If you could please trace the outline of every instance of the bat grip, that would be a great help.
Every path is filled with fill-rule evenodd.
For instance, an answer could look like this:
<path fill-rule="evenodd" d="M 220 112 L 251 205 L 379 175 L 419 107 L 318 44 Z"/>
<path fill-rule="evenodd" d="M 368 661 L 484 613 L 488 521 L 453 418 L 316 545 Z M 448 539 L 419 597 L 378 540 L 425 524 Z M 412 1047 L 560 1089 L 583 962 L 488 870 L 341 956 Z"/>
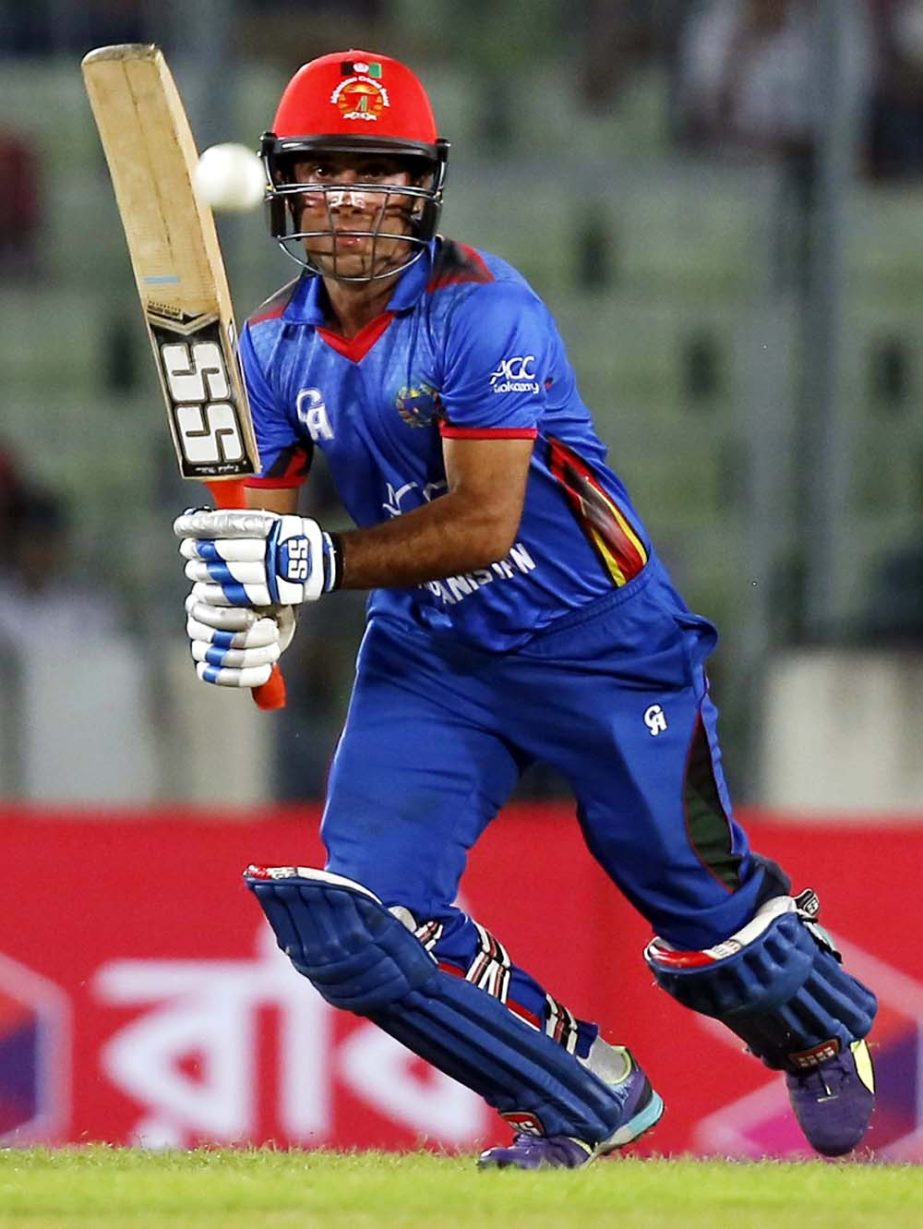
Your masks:
<path fill-rule="evenodd" d="M 269 680 L 264 684 L 252 690 L 253 700 L 260 709 L 268 711 L 285 707 L 286 703 L 286 685 L 278 663 L 273 666 Z M 223 508 L 246 508 L 245 486 L 243 480 L 226 480 L 206 484 L 217 506 Z"/>

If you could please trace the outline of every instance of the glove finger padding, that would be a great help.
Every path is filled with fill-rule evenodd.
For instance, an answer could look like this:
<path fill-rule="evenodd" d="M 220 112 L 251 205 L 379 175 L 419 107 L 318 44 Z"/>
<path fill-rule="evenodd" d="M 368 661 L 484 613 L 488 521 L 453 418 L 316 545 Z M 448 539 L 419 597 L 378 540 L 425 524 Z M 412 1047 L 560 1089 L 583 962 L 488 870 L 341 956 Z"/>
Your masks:
<path fill-rule="evenodd" d="M 216 605 L 200 600 L 192 591 L 186 598 L 185 607 L 188 615 L 193 619 L 215 630 L 240 632 L 250 629 L 260 618 L 273 615 L 271 609 L 262 611 L 245 607 L 230 607 L 223 605 Z"/>
<path fill-rule="evenodd" d="M 272 672 L 272 665 L 267 665 L 245 669 L 216 667 L 205 663 L 196 663 L 197 674 L 200 680 L 220 686 L 253 689 L 264 685 L 269 679 Z"/>
<path fill-rule="evenodd" d="M 291 642 L 295 627 L 295 616 L 291 607 L 270 607 L 259 610 L 216 606 L 196 600 L 194 592 L 187 599 L 187 633 L 190 637 L 192 657 L 197 664 L 197 675 L 203 681 L 226 687 L 251 688 L 260 686 L 268 680 L 273 665 Z"/>
<path fill-rule="evenodd" d="M 241 648 L 223 648 L 205 643 L 199 640 L 193 640 L 191 645 L 192 657 L 198 663 L 204 663 L 227 669 L 241 670 L 266 665 L 272 665 L 281 656 L 281 649 L 277 639 L 273 642 L 262 646 Z"/>
<path fill-rule="evenodd" d="M 255 649 L 280 643 L 280 626 L 271 618 L 258 619 L 248 630 L 237 632 L 219 631 L 190 617 L 186 625 L 187 634 L 193 643 L 202 643 L 208 646 L 212 645 L 229 649 Z"/>
<path fill-rule="evenodd" d="M 180 553 L 186 560 L 186 576 L 194 582 L 194 598 L 215 606 L 261 607 L 274 604 L 293 605 L 315 600 L 338 586 L 340 575 L 340 545 L 311 518 L 248 510 L 191 510 L 174 521 L 174 531 L 181 536 Z"/>
<path fill-rule="evenodd" d="M 278 514 L 262 510 L 246 509 L 199 509 L 188 509 L 174 521 L 173 528 L 175 536 L 183 538 L 219 540 L 235 538 L 266 539 L 280 518 Z"/>
<path fill-rule="evenodd" d="M 209 539 L 184 538 L 180 544 L 180 554 L 188 560 L 199 560 L 207 562 L 263 562 L 265 558 L 265 538 L 256 538 L 215 540 Z"/>
<path fill-rule="evenodd" d="M 235 583 L 250 586 L 266 585 L 266 569 L 264 561 L 227 562 L 223 560 L 208 562 L 192 559 L 185 564 L 184 571 L 186 578 L 196 583 L 207 584 L 213 582 L 221 584 Z"/>
<path fill-rule="evenodd" d="M 267 585 L 259 585 L 249 584 L 245 586 L 236 582 L 216 583 L 195 582 L 192 593 L 196 600 L 217 607 L 222 605 L 249 608 L 269 607 L 275 603 Z"/>

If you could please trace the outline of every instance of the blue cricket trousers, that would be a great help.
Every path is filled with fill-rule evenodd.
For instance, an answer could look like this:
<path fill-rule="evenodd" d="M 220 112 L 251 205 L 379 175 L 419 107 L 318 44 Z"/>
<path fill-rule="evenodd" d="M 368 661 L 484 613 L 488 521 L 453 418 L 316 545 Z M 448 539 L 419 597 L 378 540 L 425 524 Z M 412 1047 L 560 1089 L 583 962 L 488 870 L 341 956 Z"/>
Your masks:
<path fill-rule="evenodd" d="M 734 820 L 723 776 L 704 666 L 717 638 L 711 623 L 689 612 L 655 558 L 633 582 L 561 619 L 518 651 L 498 655 L 435 637 L 427 630 L 386 618 L 372 618 L 360 649 L 355 685 L 343 733 L 333 762 L 322 829 L 330 870 L 365 884 L 389 906 L 403 904 L 415 918 L 438 926 L 435 954 L 465 974 L 477 955 L 505 963 L 512 979 L 509 994 L 541 1020 L 545 991 L 524 971 L 510 965 L 502 948 L 453 905 L 469 848 L 507 801 L 522 771 L 535 759 L 551 764 L 566 778 L 577 800 L 577 815 L 587 846 L 615 884 L 666 940 L 695 950 L 719 942 L 750 920 L 760 902 L 764 870 L 750 854 L 745 833 Z M 590 1034 L 577 1043 L 585 1051 Z"/>

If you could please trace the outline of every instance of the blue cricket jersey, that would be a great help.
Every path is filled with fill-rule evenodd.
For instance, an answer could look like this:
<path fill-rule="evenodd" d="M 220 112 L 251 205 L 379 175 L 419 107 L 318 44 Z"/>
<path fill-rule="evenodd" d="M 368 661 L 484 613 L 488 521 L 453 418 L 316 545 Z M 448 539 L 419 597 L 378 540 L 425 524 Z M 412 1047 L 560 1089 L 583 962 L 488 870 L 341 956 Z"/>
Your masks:
<path fill-rule="evenodd" d="M 442 438 L 531 438 L 535 439 L 521 525 L 511 553 L 489 567 L 410 588 L 375 590 L 370 598 L 370 614 L 388 614 L 491 651 L 514 649 L 558 618 L 627 583 L 646 565 L 650 541 L 620 480 L 606 464 L 606 451 L 595 431 L 551 313 L 521 275 L 502 259 L 438 237 L 423 256 L 399 278 L 386 311 L 348 341 L 325 326 L 325 293 L 321 278 L 306 273 L 281 290 L 246 322 L 239 346 L 263 469 L 251 486 L 299 486 L 306 476 L 315 446 L 324 451 L 340 498 L 358 527 L 374 525 L 439 497 L 447 490 L 442 451 Z"/>

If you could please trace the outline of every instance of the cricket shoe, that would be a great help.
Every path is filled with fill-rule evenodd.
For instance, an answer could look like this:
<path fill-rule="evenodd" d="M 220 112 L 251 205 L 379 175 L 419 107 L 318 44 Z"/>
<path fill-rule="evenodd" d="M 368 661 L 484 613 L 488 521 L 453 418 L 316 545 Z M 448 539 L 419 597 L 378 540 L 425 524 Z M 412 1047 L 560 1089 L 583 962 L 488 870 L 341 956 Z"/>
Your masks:
<path fill-rule="evenodd" d="M 875 1101 L 874 1073 L 868 1045 L 860 1039 L 832 1058 L 809 1070 L 785 1074 L 789 1097 L 797 1120 L 808 1141 L 817 1152 L 830 1157 L 841 1156 L 851 1151 L 860 1143 L 868 1128 Z"/>
<path fill-rule="evenodd" d="M 576 1168 L 634 1141 L 658 1122 L 664 1110 L 663 1102 L 627 1048 L 609 1046 L 598 1037 L 585 1064 L 613 1087 L 623 1091 L 622 1122 L 605 1141 L 596 1145 L 565 1135 L 550 1136 L 520 1132 L 509 1146 L 491 1148 L 480 1154 L 477 1168 L 511 1168 L 527 1170 L 554 1168 Z M 614 1067 L 620 1068 L 615 1079 L 610 1078 Z"/>

